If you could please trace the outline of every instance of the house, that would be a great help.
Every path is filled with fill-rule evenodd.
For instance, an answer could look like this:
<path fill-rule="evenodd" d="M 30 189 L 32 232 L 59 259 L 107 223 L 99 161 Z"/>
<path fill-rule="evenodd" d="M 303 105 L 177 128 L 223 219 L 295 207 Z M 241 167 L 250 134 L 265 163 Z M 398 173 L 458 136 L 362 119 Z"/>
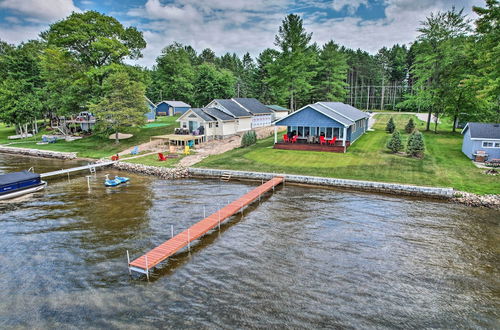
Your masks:
<path fill-rule="evenodd" d="M 145 114 L 145 116 L 148 122 L 150 122 L 155 121 L 156 117 L 156 107 L 155 105 L 149 98 L 145 97 L 147 106 L 149 111 Z"/>
<path fill-rule="evenodd" d="M 500 159 L 500 124 L 496 123 L 480 123 L 468 122 L 462 131 L 463 138 L 462 151 L 468 158 L 477 160 L 478 161 L 482 161 L 494 159 Z"/>
<path fill-rule="evenodd" d="M 192 108 L 180 116 L 177 120 L 181 124 L 181 128 L 187 129 L 189 134 L 200 136 L 198 135 L 204 136 L 204 141 L 222 138 L 236 134 L 238 131 L 238 120 L 234 117 L 219 109 L 215 108 Z"/>
<path fill-rule="evenodd" d="M 278 105 L 265 105 L 273 111 L 272 120 L 273 122 L 277 120 L 281 119 L 285 117 L 289 114 L 289 109 L 283 107 Z"/>
<path fill-rule="evenodd" d="M 231 99 L 215 99 L 207 105 L 207 108 L 217 108 L 232 116 L 238 120 L 238 132 L 244 131 L 259 127 L 271 126 L 273 111 L 267 107 L 255 98 L 233 98 Z"/>
<path fill-rule="evenodd" d="M 318 102 L 304 107 L 275 122 L 275 149 L 304 150 L 339 152 L 346 152 L 347 148 L 359 138 L 368 128 L 368 114 L 349 105 L 338 102 Z M 297 136 L 297 142 L 293 143 L 287 142 L 283 140 L 278 141 L 277 132 L 277 126 L 287 126 L 287 136 Z"/>
<path fill-rule="evenodd" d="M 156 104 L 156 115 L 159 116 L 172 116 L 178 113 L 182 114 L 183 113 L 184 113 L 192 107 L 188 104 L 184 102 L 180 101 L 162 101 Z"/>

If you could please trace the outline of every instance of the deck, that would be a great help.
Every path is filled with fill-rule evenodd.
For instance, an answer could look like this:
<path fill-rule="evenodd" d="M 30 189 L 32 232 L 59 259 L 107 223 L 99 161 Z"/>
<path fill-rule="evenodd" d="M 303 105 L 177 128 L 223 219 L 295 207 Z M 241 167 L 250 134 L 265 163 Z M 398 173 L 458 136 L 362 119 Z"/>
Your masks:
<path fill-rule="evenodd" d="M 259 198 L 263 194 L 269 191 L 284 181 L 284 177 L 276 177 L 256 188 L 224 207 L 175 236 L 138 258 L 128 263 L 129 272 L 133 271 L 144 274 L 149 278 L 149 270 L 156 266 L 186 246 L 190 247 L 190 243 L 199 238 L 211 230 L 218 226 L 225 220 L 229 218 Z"/>
<path fill-rule="evenodd" d="M 349 141 L 346 142 L 346 147 L 342 146 L 342 141 L 337 141 L 334 146 L 326 144 L 328 145 L 313 144 L 297 142 L 298 143 L 280 142 L 274 144 L 274 149 L 293 150 L 311 151 L 330 152 L 344 153 L 350 145 Z"/>

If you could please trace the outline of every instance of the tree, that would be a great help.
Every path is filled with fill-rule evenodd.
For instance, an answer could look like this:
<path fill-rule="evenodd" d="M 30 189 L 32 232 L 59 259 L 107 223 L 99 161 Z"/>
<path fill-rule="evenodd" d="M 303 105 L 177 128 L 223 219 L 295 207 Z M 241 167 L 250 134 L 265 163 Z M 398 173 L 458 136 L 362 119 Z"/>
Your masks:
<path fill-rule="evenodd" d="M 422 158 L 424 156 L 425 146 L 425 145 L 422 133 L 418 131 L 414 131 L 410 136 L 408 139 L 407 144 L 407 154 L 412 157 Z"/>
<path fill-rule="evenodd" d="M 210 63 L 215 64 L 216 59 L 216 55 L 215 54 L 210 48 L 207 48 L 203 50 L 200 55 L 199 58 L 200 63 Z"/>
<path fill-rule="evenodd" d="M 316 81 L 319 83 L 315 87 L 315 96 L 318 100 L 339 101 L 343 102 L 345 100 L 347 83 L 345 81 L 348 68 L 345 55 L 339 51 L 339 47 L 332 40 L 325 44 L 319 53 L 317 75 Z"/>
<path fill-rule="evenodd" d="M 229 98 L 234 97 L 235 92 L 234 88 L 236 79 L 230 71 L 223 69 L 219 71 L 213 64 L 205 63 L 196 67 L 196 75 L 194 83 L 194 104 L 197 106 L 203 106 L 209 103 L 213 98 Z"/>
<path fill-rule="evenodd" d="M 312 34 L 306 32 L 303 26 L 303 22 L 299 15 L 289 14 L 283 21 L 275 38 L 275 45 L 281 49 L 278 57 L 272 64 L 270 68 L 271 75 L 268 82 L 273 85 L 281 88 L 285 98 L 289 99 L 290 109 L 295 112 L 297 106 L 297 98 L 310 92 L 312 87 L 310 83 L 311 78 L 316 74 L 311 70 L 312 64 L 311 47 L 310 42 Z"/>
<path fill-rule="evenodd" d="M 103 98 L 97 103 L 90 103 L 89 108 L 98 120 L 98 129 L 105 133 L 110 132 L 115 134 L 115 143 L 119 143 L 118 135 L 119 131 L 131 127 L 144 125 L 146 120 L 145 115 L 148 111 L 145 101 L 145 88 L 142 83 L 131 80 L 127 72 L 125 70 L 113 73 L 107 77 L 103 83 L 105 94 Z"/>
<path fill-rule="evenodd" d="M 414 131 L 415 127 L 415 122 L 414 124 L 413 118 L 410 118 L 406 126 L 405 125 L 405 129 L 406 133 L 410 134 Z"/>
<path fill-rule="evenodd" d="M 399 131 L 395 130 L 387 144 L 387 148 L 391 150 L 392 153 L 396 153 L 404 149 L 403 145 Z"/>
<path fill-rule="evenodd" d="M 392 134 L 395 130 L 395 124 L 393 118 L 391 117 L 387 123 L 386 125 L 386 129 L 385 129 L 387 132 Z"/>
<path fill-rule="evenodd" d="M 273 65 L 279 55 L 279 52 L 273 49 L 268 48 L 263 51 L 257 58 L 257 66 L 255 74 L 256 75 L 256 79 L 254 95 L 256 95 L 264 104 L 281 103 L 286 104 L 286 101 L 282 101 L 285 99 L 280 98 L 279 88 L 270 83 L 271 79 L 271 69 Z"/>

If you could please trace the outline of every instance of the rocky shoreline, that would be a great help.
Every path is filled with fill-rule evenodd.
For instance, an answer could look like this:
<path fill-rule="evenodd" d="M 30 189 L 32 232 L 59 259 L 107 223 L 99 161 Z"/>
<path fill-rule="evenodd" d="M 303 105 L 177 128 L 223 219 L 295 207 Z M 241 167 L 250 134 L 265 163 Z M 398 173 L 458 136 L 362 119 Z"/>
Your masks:
<path fill-rule="evenodd" d="M 189 169 L 182 167 L 171 168 L 152 166 L 146 165 L 122 162 L 118 162 L 114 164 L 113 163 L 113 167 L 119 170 L 135 173 L 154 176 L 164 179 L 178 179 L 185 178 L 189 177 Z"/>
<path fill-rule="evenodd" d="M 473 207 L 485 207 L 495 209 L 500 209 L 500 195 L 496 194 L 496 195 L 491 194 L 489 195 L 479 195 L 471 193 L 459 191 L 455 192 L 454 196 L 451 200 L 455 203 L 462 204 Z"/>
<path fill-rule="evenodd" d="M 31 156 L 45 158 L 51 158 L 67 160 L 74 159 L 78 158 L 76 152 L 59 152 L 55 151 L 43 150 L 23 148 L 10 147 L 4 146 L 0 146 L 0 153 L 6 153 L 11 154 Z"/>

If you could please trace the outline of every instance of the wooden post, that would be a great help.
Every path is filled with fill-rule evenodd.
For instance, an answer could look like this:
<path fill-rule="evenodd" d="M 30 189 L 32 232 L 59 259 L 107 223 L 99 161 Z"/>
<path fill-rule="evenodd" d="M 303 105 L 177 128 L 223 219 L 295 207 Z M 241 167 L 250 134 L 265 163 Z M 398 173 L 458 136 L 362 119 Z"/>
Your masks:
<path fill-rule="evenodd" d="M 189 227 L 187 231 L 188 245 L 188 250 L 190 253 L 190 232 Z"/>
<path fill-rule="evenodd" d="M 147 280 L 149 281 L 149 271 L 148 262 L 147 255 L 145 255 L 146 271 Z"/>

